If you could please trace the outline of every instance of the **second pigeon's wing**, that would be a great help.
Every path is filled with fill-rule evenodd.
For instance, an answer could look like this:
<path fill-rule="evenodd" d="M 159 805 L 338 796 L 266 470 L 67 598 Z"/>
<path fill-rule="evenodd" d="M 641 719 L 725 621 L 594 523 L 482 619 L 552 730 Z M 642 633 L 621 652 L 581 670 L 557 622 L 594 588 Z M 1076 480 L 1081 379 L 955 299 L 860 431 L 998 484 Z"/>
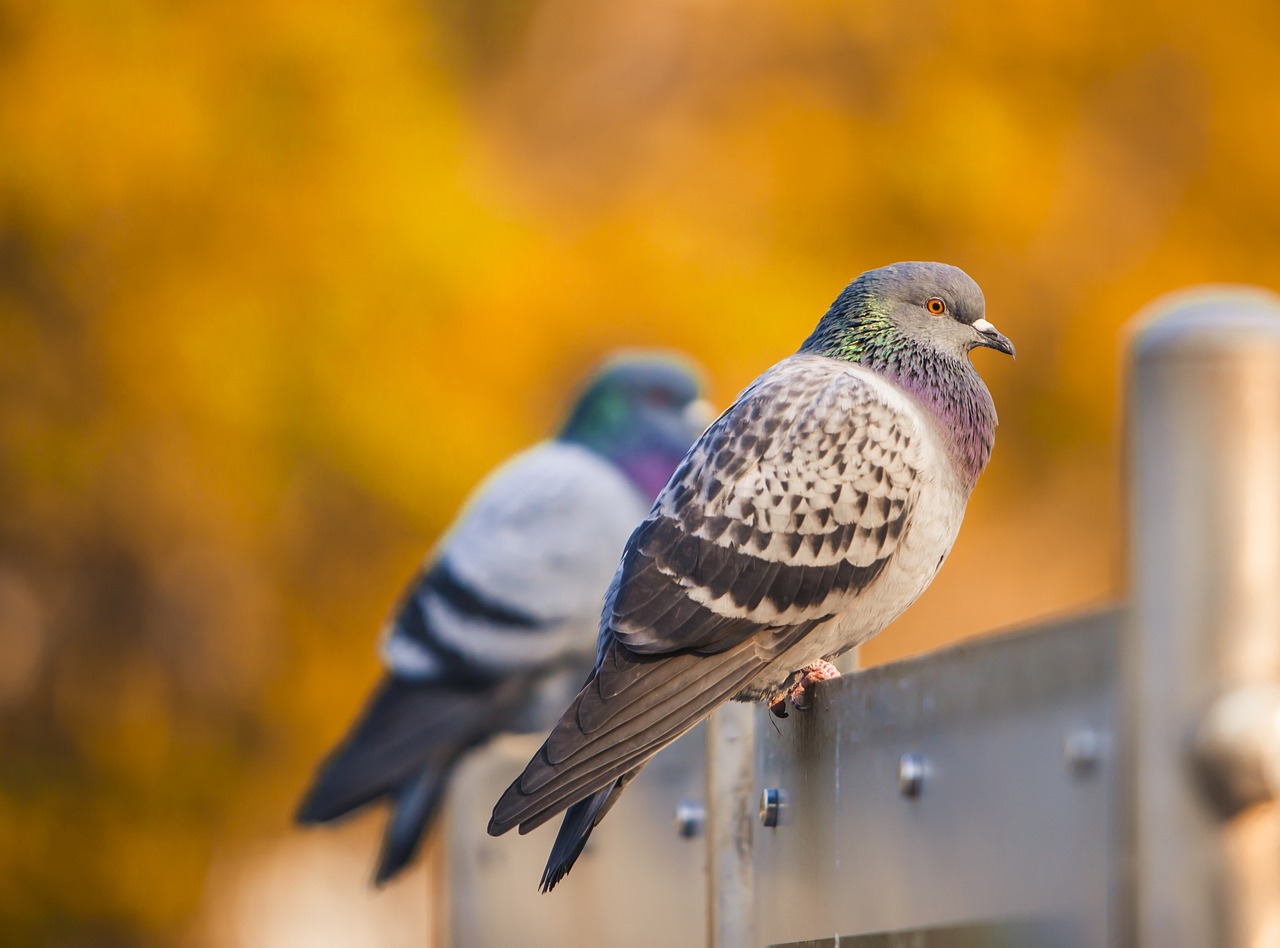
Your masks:
<path fill-rule="evenodd" d="M 546 666 L 575 656 L 588 659 L 594 650 L 595 618 L 618 556 L 630 531 L 644 514 L 645 501 L 615 467 L 584 447 L 549 441 L 514 458 L 485 480 L 404 596 L 384 636 L 383 656 L 394 675 L 415 680 L 487 679 Z"/>

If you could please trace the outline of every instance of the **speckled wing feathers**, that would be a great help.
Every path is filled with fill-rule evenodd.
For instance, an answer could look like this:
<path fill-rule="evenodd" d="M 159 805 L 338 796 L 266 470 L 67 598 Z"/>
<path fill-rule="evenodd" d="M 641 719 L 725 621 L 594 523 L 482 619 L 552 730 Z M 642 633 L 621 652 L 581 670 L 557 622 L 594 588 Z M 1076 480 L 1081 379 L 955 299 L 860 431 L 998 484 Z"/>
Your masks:
<path fill-rule="evenodd" d="M 639 653 L 660 653 L 687 647 L 706 652 L 726 648 L 763 625 L 785 625 L 830 613 L 832 596 L 842 600 L 870 585 L 893 553 L 909 517 L 918 477 L 911 448 L 913 431 L 857 370 L 819 357 L 794 357 L 760 379 L 713 425 L 683 464 L 627 547 L 608 625 L 616 639 Z"/>
<path fill-rule="evenodd" d="M 894 552 L 909 522 L 918 483 L 915 421 L 896 410 L 878 382 L 858 368 L 819 356 L 799 355 L 781 363 L 754 383 L 701 438 L 630 540 L 606 606 L 596 670 L 533 760 L 498 803 L 489 830 L 498 833 L 518 824 L 523 833 L 636 768 L 724 701 L 742 692 L 767 665 L 871 585 Z"/>

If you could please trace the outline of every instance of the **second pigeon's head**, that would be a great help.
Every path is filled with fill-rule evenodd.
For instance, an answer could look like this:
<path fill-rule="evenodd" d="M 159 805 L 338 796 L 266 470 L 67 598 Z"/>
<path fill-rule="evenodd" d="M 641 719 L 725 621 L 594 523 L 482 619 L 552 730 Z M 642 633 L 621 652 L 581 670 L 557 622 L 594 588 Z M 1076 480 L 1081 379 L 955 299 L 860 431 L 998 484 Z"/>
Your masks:
<path fill-rule="evenodd" d="M 692 444 L 714 418 L 709 406 L 701 397 L 701 375 L 691 363 L 675 356 L 653 352 L 630 352 L 610 358 L 593 375 L 578 398 L 558 439 L 583 445 L 617 465 L 649 500 L 656 497 Z"/>
<path fill-rule="evenodd" d="M 862 361 L 867 356 L 887 358 L 906 341 L 921 344 L 944 354 L 960 357 L 977 347 L 989 347 L 1013 356 L 1014 345 L 985 318 L 985 301 L 980 287 L 961 269 L 945 264 L 929 262 L 902 262 L 863 273 L 840 294 L 801 350 Z"/>

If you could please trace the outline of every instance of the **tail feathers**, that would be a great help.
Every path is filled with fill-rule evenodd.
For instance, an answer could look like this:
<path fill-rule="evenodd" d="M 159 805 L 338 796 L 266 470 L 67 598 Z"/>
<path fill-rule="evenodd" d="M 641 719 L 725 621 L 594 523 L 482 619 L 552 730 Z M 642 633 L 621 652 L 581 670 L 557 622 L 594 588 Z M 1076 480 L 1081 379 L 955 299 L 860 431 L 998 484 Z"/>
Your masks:
<path fill-rule="evenodd" d="M 664 679 L 643 692 L 617 699 L 623 706 L 607 725 L 587 734 L 579 724 L 592 705 L 610 702 L 594 678 L 576 698 L 539 751 L 497 802 L 487 831 L 497 836 L 518 825 L 524 834 L 589 795 L 613 785 L 618 778 L 641 767 L 654 754 L 696 724 L 720 703 L 744 688 L 764 664 L 748 642 L 738 648 L 706 657 L 684 654 L 661 660 L 654 673 Z M 632 661 L 627 652 L 618 659 Z"/>
<path fill-rule="evenodd" d="M 518 678 L 487 685 L 450 685 L 434 682 L 415 682 L 386 677 L 351 730 L 321 765 L 297 812 L 296 819 L 301 825 L 331 822 L 384 796 L 403 794 L 406 801 L 416 796 L 422 801 L 417 807 L 406 807 L 406 823 L 414 822 L 409 816 L 421 810 L 429 821 L 446 781 L 448 769 L 464 751 L 483 742 L 505 727 L 517 712 L 531 683 Z"/>
<path fill-rule="evenodd" d="M 659 656 L 639 655 L 614 641 L 596 671 L 564 714 L 540 749 L 495 805 L 487 831 L 497 837 L 516 826 L 525 834 L 583 799 L 611 786 L 621 777 L 637 770 L 655 754 L 702 720 L 718 705 L 741 692 L 779 654 L 827 617 L 793 626 L 772 628 L 723 651 L 707 654 L 688 651 Z M 643 679 L 644 687 L 616 687 L 619 682 L 637 682 Z"/>
<path fill-rule="evenodd" d="M 427 829 L 433 822 L 443 800 L 447 782 L 458 759 L 458 754 L 449 759 L 424 768 L 419 774 L 396 790 L 392 800 L 392 812 L 388 819 L 374 880 L 377 887 L 387 883 L 412 862 L 419 850 Z"/>
<path fill-rule="evenodd" d="M 540 892 L 549 893 L 569 872 L 582 852 L 592 832 L 616 802 L 624 788 L 640 772 L 638 768 L 619 778 L 609 786 L 577 802 L 566 811 L 540 882 Z"/>

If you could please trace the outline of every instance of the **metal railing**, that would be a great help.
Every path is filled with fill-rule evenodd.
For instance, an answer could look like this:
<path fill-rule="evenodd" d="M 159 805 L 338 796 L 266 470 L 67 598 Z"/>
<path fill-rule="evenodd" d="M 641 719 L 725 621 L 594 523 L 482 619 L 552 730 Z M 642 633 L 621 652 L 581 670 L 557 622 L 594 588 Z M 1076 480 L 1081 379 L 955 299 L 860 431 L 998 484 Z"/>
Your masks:
<path fill-rule="evenodd" d="M 470 764 L 455 787 L 448 849 L 450 940 L 454 945 L 879 946 L 1191 947 L 1280 945 L 1280 579 L 1280 299 L 1254 291 L 1225 289 L 1182 294 L 1156 304 L 1131 338 L 1127 413 L 1130 600 L 1124 609 L 1043 625 L 850 675 L 819 688 L 816 709 L 777 728 L 763 708 L 731 705 L 655 759 L 624 797 L 563 888 L 541 897 L 535 886 L 554 828 L 521 839 L 484 837 L 489 806 L 537 745 L 537 739 L 508 742 L 484 762 Z"/>

